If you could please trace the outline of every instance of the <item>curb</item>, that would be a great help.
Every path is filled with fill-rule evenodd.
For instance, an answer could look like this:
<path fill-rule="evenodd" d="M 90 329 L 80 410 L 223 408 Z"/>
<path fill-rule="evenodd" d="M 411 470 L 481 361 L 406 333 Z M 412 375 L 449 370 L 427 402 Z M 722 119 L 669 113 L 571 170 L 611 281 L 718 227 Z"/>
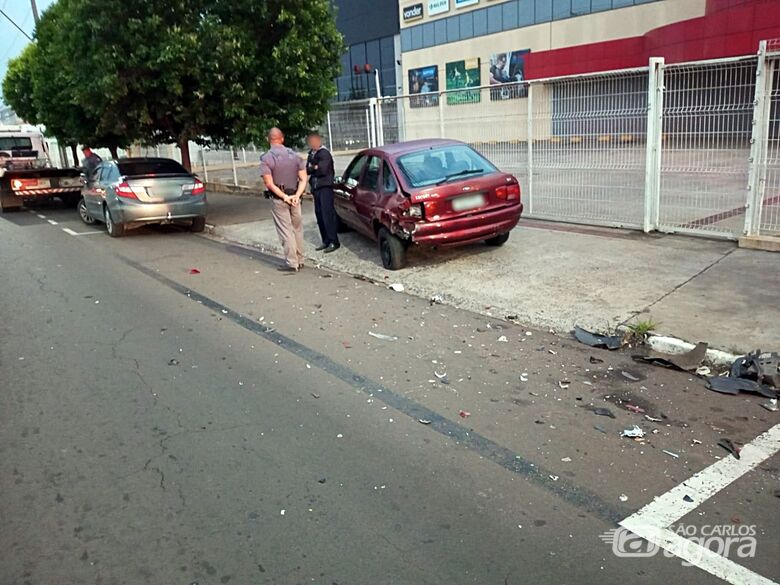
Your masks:
<path fill-rule="evenodd" d="M 662 353 L 679 354 L 693 350 L 696 344 L 672 336 L 651 334 L 648 335 L 647 344 L 651 348 Z M 260 250 L 265 253 L 271 252 L 277 255 L 280 251 L 280 247 L 274 245 L 260 246 L 230 239 L 221 234 L 218 226 L 207 224 L 206 231 L 209 235 L 227 242 Z M 740 356 L 721 350 L 713 348 L 707 348 L 706 359 L 713 365 L 721 367 L 730 367 L 735 360 Z M 355 277 L 359 277 L 379 285 L 385 285 L 369 277 L 364 277 L 358 273 L 351 272 L 332 266 L 318 258 L 306 256 L 307 260 L 314 262 L 316 267 Z M 491 315 L 490 318 L 513 324 L 521 324 L 517 321 Z M 426 298 L 407 289 L 405 292 L 421 298 Z M 445 301 L 445 303 L 458 308 L 464 308 L 455 303 Z M 530 322 L 525 325 L 540 327 Z"/>
<path fill-rule="evenodd" d="M 673 354 L 681 354 L 692 350 L 696 345 L 678 338 L 669 336 L 654 335 L 650 335 L 647 341 L 649 346 L 656 351 Z M 706 352 L 706 359 L 714 365 L 719 366 L 730 366 L 739 356 L 721 350 L 709 348 Z"/>

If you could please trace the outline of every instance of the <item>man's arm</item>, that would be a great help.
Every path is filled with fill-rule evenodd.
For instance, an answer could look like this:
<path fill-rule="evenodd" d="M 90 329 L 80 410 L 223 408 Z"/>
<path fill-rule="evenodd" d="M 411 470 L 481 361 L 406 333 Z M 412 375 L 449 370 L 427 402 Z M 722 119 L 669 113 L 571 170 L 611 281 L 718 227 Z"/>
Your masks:
<path fill-rule="evenodd" d="M 267 190 L 271 192 L 277 197 L 282 200 L 286 203 L 290 203 L 291 197 L 286 194 L 274 184 L 273 177 L 270 173 L 262 176 L 265 185 Z"/>
<path fill-rule="evenodd" d="M 294 196 L 295 202 L 296 203 L 300 200 L 306 188 L 308 177 L 306 170 L 304 168 L 298 170 L 298 183 L 297 190 Z"/>
<path fill-rule="evenodd" d="M 318 178 L 331 177 L 334 173 L 334 161 L 330 152 L 323 148 L 318 153 L 318 162 L 315 174 Z"/>

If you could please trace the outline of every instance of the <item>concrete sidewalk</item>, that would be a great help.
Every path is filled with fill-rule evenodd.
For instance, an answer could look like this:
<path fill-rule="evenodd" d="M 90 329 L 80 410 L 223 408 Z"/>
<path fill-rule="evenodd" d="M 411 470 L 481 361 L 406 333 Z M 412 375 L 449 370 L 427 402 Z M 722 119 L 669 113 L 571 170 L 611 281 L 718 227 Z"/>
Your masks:
<path fill-rule="evenodd" d="M 304 202 L 306 255 L 320 266 L 389 283 L 402 283 L 407 292 L 428 298 L 438 294 L 446 303 L 495 317 L 515 316 L 523 323 L 567 332 L 576 324 L 601 331 L 632 319 L 652 319 L 660 324 L 656 332 L 693 342 L 706 341 L 716 348 L 739 354 L 753 349 L 780 350 L 780 254 L 743 249 L 730 242 L 612 229 L 523 220 L 504 247 L 497 249 L 481 245 L 439 251 L 412 249 L 409 255 L 409 267 L 395 273 L 383 269 L 375 243 L 355 233 L 342 234 L 342 249 L 328 256 L 313 251 L 319 239 L 311 201 Z M 262 198 L 216 194 L 210 196 L 212 233 L 221 238 L 278 254 L 280 247 L 266 201 Z"/>

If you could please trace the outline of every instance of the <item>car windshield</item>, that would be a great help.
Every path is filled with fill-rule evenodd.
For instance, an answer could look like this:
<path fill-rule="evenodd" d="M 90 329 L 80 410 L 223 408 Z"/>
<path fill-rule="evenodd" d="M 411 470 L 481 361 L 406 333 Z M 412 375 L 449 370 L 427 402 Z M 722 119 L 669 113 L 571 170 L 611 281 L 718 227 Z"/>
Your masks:
<path fill-rule="evenodd" d="M 13 150 L 32 150 L 32 140 L 28 137 L 0 137 L 0 150 L 4 150 L 8 151 Z"/>
<path fill-rule="evenodd" d="M 398 165 L 412 187 L 423 187 L 438 184 L 468 176 L 476 176 L 496 172 L 496 167 L 480 154 L 468 146 L 461 144 L 456 144 L 434 148 L 430 148 L 403 155 L 398 159 Z"/>
<path fill-rule="evenodd" d="M 162 175 L 187 175 L 189 174 L 183 166 L 174 160 L 162 159 L 152 159 L 148 160 L 119 161 L 118 165 L 121 174 L 128 177 L 137 176 Z"/>

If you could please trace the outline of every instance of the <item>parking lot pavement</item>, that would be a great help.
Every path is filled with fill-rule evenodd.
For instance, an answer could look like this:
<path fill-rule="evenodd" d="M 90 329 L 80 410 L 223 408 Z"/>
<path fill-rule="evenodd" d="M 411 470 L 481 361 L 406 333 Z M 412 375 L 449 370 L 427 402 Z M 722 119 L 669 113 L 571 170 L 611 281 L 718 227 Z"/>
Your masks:
<path fill-rule="evenodd" d="M 647 235 L 633 231 L 524 220 L 513 232 L 508 243 L 499 250 L 480 245 L 439 251 L 415 250 L 409 256 L 409 267 L 399 272 L 384 271 L 374 242 L 354 233 L 343 234 L 341 251 L 326 256 L 313 251 L 319 241 L 311 203 L 304 203 L 306 255 L 315 262 L 333 269 L 390 283 L 401 282 L 408 292 L 427 298 L 436 295 L 456 306 L 496 317 L 517 316 L 520 322 L 566 331 L 576 323 L 587 328 L 605 329 L 633 318 L 658 322 L 657 332 L 694 342 L 707 341 L 712 347 L 740 354 L 759 347 L 767 350 L 780 348 L 780 305 L 777 301 L 777 276 L 780 272 L 780 255 L 737 248 L 733 242 L 657 234 Z M 242 222 L 221 222 L 214 216 L 215 236 L 277 253 L 280 247 L 271 219 Z M 251 210 L 247 217 L 263 206 L 263 200 L 223 195 L 220 207 Z M 230 217 L 241 217 L 241 211 L 232 211 Z"/>

